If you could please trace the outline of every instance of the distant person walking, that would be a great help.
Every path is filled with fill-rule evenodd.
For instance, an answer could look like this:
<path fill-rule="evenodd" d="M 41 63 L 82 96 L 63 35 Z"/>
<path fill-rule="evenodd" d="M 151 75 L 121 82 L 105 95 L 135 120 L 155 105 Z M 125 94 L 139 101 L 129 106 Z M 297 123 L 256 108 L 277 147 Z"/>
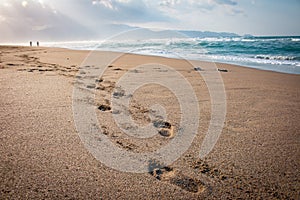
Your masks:
<path fill-rule="evenodd" d="M 30 41 L 30 46 L 32 46 L 32 41 Z"/>
<path fill-rule="evenodd" d="M 37 46 L 39 46 L 39 41 L 37 41 Z"/>

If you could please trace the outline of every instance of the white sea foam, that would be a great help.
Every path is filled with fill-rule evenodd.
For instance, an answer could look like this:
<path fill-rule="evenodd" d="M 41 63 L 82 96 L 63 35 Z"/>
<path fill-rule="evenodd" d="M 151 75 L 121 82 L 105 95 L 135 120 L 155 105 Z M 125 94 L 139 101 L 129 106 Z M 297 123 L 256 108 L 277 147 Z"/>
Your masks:
<path fill-rule="evenodd" d="M 291 41 L 295 42 L 299 42 L 300 40 L 300 38 L 292 38 Z"/>
<path fill-rule="evenodd" d="M 256 55 L 255 58 L 259 59 L 274 60 L 295 60 L 296 58 L 297 57 L 289 56 L 280 56 L 276 55 L 278 56 L 270 55 Z"/>

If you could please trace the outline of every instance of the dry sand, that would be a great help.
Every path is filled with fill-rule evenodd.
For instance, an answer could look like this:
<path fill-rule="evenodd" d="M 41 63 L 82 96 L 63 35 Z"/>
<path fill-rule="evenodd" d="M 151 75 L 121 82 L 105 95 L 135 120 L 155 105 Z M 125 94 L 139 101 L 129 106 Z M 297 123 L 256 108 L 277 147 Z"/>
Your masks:
<path fill-rule="evenodd" d="M 95 105 L 99 108 L 96 112 L 105 135 L 117 146 L 127 151 L 138 152 L 152 151 L 162 146 L 167 145 L 178 132 L 180 117 L 179 105 L 173 93 L 166 88 L 153 84 L 146 85 L 135 92 L 130 105 L 130 112 L 136 123 L 145 125 L 153 121 L 149 117 L 150 105 L 160 103 L 165 109 L 169 120 L 159 126 L 157 135 L 149 139 L 135 139 L 124 134 L 115 123 L 112 117 L 110 97 L 118 79 L 138 65 L 146 63 L 158 63 L 171 66 L 183 75 L 191 84 L 199 101 L 200 114 L 198 133 L 189 149 L 171 165 L 155 169 L 150 173 L 127 173 L 112 169 L 95 159 L 82 143 L 75 127 L 72 108 L 72 95 L 74 84 L 82 75 L 77 69 L 89 53 L 88 51 L 78 51 L 56 48 L 3 47 L 0 52 L 0 199 L 169 199 L 223 199 L 227 198 L 258 199 L 300 199 L 300 154 L 299 150 L 300 138 L 300 76 L 265 71 L 224 64 L 217 64 L 217 68 L 229 70 L 221 73 L 226 91 L 227 114 L 222 133 L 212 152 L 202 160 L 198 158 L 199 149 L 209 125 L 211 113 L 211 101 L 207 87 L 203 79 L 190 63 L 182 60 L 126 54 L 113 62 L 95 84 L 88 87 L 96 92 Z M 97 52 L 98 56 L 105 59 L 122 54 L 108 52 Z M 194 66 L 210 66 L 211 63 L 196 61 Z M 115 95 L 123 95 L 121 91 Z M 90 60 L 91 66 L 95 60 Z"/>

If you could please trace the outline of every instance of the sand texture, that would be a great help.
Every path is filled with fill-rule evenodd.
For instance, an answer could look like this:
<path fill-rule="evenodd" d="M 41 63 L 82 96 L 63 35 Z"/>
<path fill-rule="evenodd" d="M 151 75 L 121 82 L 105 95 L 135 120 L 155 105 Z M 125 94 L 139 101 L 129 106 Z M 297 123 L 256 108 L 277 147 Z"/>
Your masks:
<path fill-rule="evenodd" d="M 222 133 L 212 151 L 203 159 L 199 159 L 199 149 L 210 124 L 212 100 L 206 83 L 200 72 L 210 71 L 212 63 L 196 61 L 190 62 L 176 59 L 107 52 L 94 52 L 95 58 L 86 59 L 90 52 L 55 48 L 38 48 L 4 46 L 0 48 L 0 199 L 187 199 L 300 199 L 300 122 L 300 76 L 259 70 L 224 64 L 216 64 L 224 83 L 226 95 L 226 118 Z M 161 74 L 162 80 L 171 72 L 162 66 L 168 66 L 180 73 L 190 84 L 197 98 L 200 115 L 197 133 L 188 150 L 172 164 L 165 166 L 154 160 L 150 162 L 151 172 L 139 173 L 126 173 L 111 168 L 96 159 L 85 147 L 77 131 L 73 116 L 72 101 L 74 86 L 95 94 L 95 100 L 90 102 L 95 108 L 97 118 L 101 123 L 102 134 L 116 146 L 126 152 L 142 153 L 153 151 L 169 143 L 180 134 L 180 123 L 182 111 L 174 93 L 167 88 L 157 84 L 147 84 L 141 87 L 132 94 L 125 93 L 123 85 L 118 82 L 125 75 L 136 77 L 144 75 L 149 68 L 135 68 L 146 63 L 158 63 L 156 68 L 149 69 Z M 130 107 L 127 111 L 136 124 L 143 126 L 149 124 L 158 132 L 151 138 L 136 138 L 125 134 L 123 130 L 134 132 L 135 127 L 125 124 L 117 125 L 113 116 L 124 112 L 112 106 L 112 98 L 120 99 L 127 95 L 130 100 Z M 100 57 L 110 63 L 101 76 L 89 77 L 95 80 L 91 85 L 78 84 L 88 75 L 79 67 L 85 62 L 84 67 L 96 69 L 108 64 L 99 62 L 95 57 Z M 164 108 L 165 113 L 157 113 L 152 106 L 158 104 Z M 193 112 L 196 108 L 188 105 L 187 112 Z M 110 62 L 113 57 L 119 58 Z"/>

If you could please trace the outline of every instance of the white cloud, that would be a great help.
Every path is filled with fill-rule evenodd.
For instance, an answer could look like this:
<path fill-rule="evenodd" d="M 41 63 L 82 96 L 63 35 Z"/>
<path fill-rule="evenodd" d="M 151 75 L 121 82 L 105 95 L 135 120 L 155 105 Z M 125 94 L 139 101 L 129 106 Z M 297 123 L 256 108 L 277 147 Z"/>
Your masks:
<path fill-rule="evenodd" d="M 12 4 L 7 1 L 4 1 L 2 4 L 3 6 L 7 8 L 12 7 Z"/>
<path fill-rule="evenodd" d="M 236 5 L 237 5 L 237 2 L 234 0 L 214 0 L 216 3 L 220 4 L 229 5 L 233 5 L 231 6 Z"/>
<path fill-rule="evenodd" d="M 88 27 L 85 27 L 69 18 L 60 12 L 54 13 L 54 10 L 45 4 L 44 7 L 39 1 L 35 0 L 27 1 L 29 3 L 24 7 L 23 1 L 17 0 L 10 0 L 11 6 L 8 7 L 4 4 L 0 4 L 0 11 L 1 15 L 0 26 L 0 31 L 1 35 L 0 40 L 1 42 L 16 41 L 20 41 L 36 39 L 41 40 L 56 40 L 67 39 L 71 37 L 75 38 L 84 37 L 84 35 L 92 35 L 92 34 Z"/>
<path fill-rule="evenodd" d="M 42 25 L 40 26 L 33 26 L 32 29 L 34 31 L 41 31 L 54 27 L 51 25 Z"/>
<path fill-rule="evenodd" d="M 160 5 L 163 6 L 173 6 L 181 3 L 181 1 L 179 0 L 164 0 L 160 2 Z"/>
<path fill-rule="evenodd" d="M 94 5 L 101 5 L 107 8 L 111 9 L 115 9 L 114 5 L 113 7 L 113 2 L 110 0 L 93 0 L 92 3 Z"/>
<path fill-rule="evenodd" d="M 4 22 L 6 19 L 4 16 L 0 15 L 0 22 Z"/>
<path fill-rule="evenodd" d="M 22 3 L 21 3 L 23 7 L 27 7 L 28 3 L 27 1 L 22 1 Z"/>
<path fill-rule="evenodd" d="M 178 14 L 185 14 L 188 12 L 193 12 L 201 10 L 202 11 L 207 12 L 215 9 L 218 7 L 237 7 L 238 5 L 237 1 L 231 0 L 184 0 L 186 1 L 178 0 L 163 0 L 159 1 L 159 6 L 163 9 L 164 9 L 168 12 L 173 9 L 177 11 L 175 16 L 179 18 Z"/>
<path fill-rule="evenodd" d="M 86 31 L 98 34 L 111 31 L 121 31 L 126 29 L 126 25 L 148 28 L 176 29 L 222 31 L 236 32 L 242 34 L 246 31 L 253 34 L 252 30 L 259 29 L 256 27 L 266 27 L 275 24 L 273 30 L 277 30 L 279 22 L 283 27 L 287 27 L 286 22 L 299 18 L 299 12 L 294 11 L 300 9 L 299 3 L 293 6 L 282 3 L 277 7 L 286 7 L 279 16 L 283 16 L 285 21 L 278 17 L 276 24 L 272 18 L 278 16 L 278 8 L 273 14 L 270 6 L 266 10 L 267 1 L 271 4 L 272 0 L 266 0 L 263 3 L 255 0 L 243 0 L 239 1 L 235 0 L 75 0 L 0 0 L 0 40 L 6 37 L 11 38 L 15 35 L 30 37 L 34 34 L 39 33 L 47 34 L 50 38 L 57 38 L 61 35 L 83 35 Z M 287 7 L 293 12 L 286 13 Z M 289 23 L 291 28 L 296 22 Z"/>
<path fill-rule="evenodd" d="M 117 0 L 117 2 L 124 3 L 130 3 L 132 1 L 130 0 Z"/>

